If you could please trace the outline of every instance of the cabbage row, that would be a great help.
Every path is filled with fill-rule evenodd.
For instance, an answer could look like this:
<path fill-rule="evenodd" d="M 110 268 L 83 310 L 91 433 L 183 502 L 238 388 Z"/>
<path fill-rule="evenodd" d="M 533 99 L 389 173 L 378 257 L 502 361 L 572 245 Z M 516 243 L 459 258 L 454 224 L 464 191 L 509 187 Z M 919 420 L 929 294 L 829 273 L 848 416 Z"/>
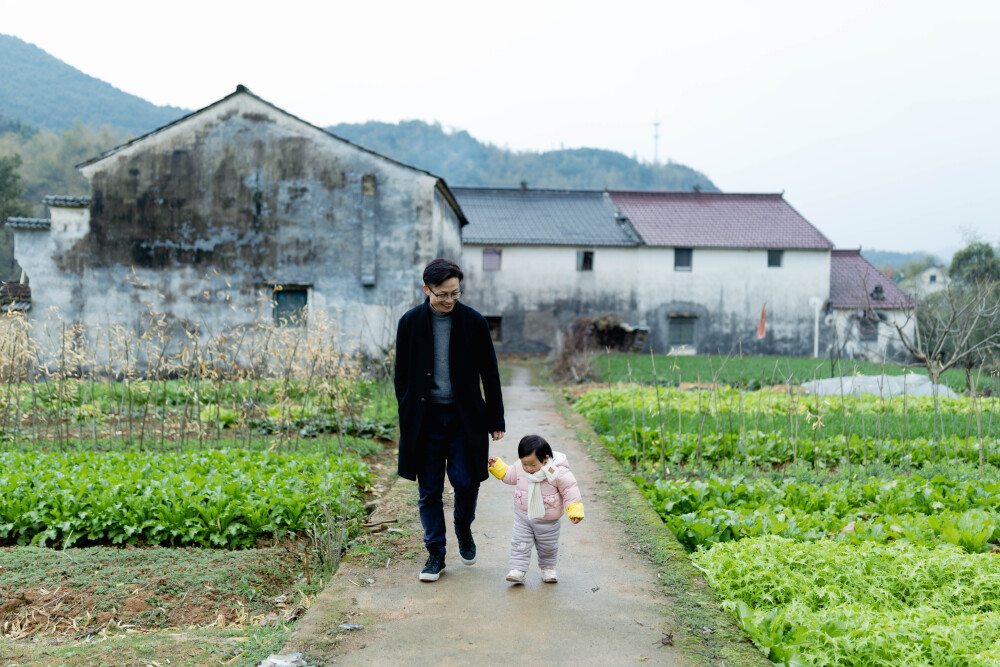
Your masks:
<path fill-rule="evenodd" d="M 789 478 L 777 480 L 711 477 L 705 480 L 637 480 L 644 494 L 682 544 L 690 550 L 722 542 L 764 535 L 775 535 L 805 541 L 829 538 L 847 542 L 874 541 L 878 542 L 903 541 L 919 544 L 949 543 L 974 553 L 990 551 L 1000 539 L 1000 483 L 980 480 L 956 481 L 940 475 L 930 479 L 911 477 L 855 479 L 820 484 Z"/>
<path fill-rule="evenodd" d="M 691 558 L 758 646 L 776 664 L 795 666 L 861 665 L 866 666 L 1000 665 L 1000 560 L 992 555 L 968 553 L 950 546 L 931 548 L 910 544 L 847 544 L 831 541 L 797 542 L 773 536 L 714 545 L 711 549 L 693 554 Z"/>
<path fill-rule="evenodd" d="M 305 529 L 327 507 L 351 526 L 357 526 L 363 515 L 362 495 L 372 479 L 366 464 L 355 458 L 313 454 L 249 451 L 232 449 L 167 454 L 138 452 L 0 453 L 0 541 L 21 544 L 59 543 L 65 546 L 80 542 L 210 546 L 232 548 L 251 547 L 262 536 Z"/>

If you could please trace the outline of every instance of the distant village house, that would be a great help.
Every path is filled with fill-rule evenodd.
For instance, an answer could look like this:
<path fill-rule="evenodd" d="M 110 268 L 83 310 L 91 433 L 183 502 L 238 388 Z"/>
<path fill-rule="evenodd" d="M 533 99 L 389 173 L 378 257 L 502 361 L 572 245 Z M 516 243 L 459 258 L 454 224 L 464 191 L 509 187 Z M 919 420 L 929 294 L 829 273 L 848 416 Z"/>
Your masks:
<path fill-rule="evenodd" d="M 904 320 L 913 303 L 887 279 L 881 282 L 886 298 L 870 298 L 878 271 L 855 251 L 846 255 L 777 194 L 547 190 L 458 187 L 453 191 L 471 223 L 463 230 L 463 260 L 469 277 L 466 291 L 492 324 L 498 349 L 513 352 L 546 352 L 558 345 L 559 334 L 580 317 L 595 318 L 610 312 L 639 328 L 647 329 L 653 350 L 674 353 L 828 355 L 874 358 L 886 354 L 895 359 L 903 353 L 889 323 Z M 765 315 L 764 337 L 756 336 L 763 310 Z"/>

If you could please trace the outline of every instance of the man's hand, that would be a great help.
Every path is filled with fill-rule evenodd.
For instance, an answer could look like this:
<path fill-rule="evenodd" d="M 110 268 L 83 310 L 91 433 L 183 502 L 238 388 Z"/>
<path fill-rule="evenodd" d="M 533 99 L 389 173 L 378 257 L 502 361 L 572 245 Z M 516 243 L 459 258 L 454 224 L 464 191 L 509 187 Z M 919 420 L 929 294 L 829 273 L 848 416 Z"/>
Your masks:
<path fill-rule="evenodd" d="M 504 437 L 505 433 L 504 431 L 495 431 L 490 434 L 492 435 L 491 436 L 493 441 L 498 441 L 502 439 Z"/>
<path fill-rule="evenodd" d="M 490 466 L 493 466 L 497 460 L 497 457 L 489 457 L 488 462 Z"/>
<path fill-rule="evenodd" d="M 575 518 L 571 518 L 570 520 L 573 524 L 577 524 L 583 520 L 582 518 L 576 517 Z"/>

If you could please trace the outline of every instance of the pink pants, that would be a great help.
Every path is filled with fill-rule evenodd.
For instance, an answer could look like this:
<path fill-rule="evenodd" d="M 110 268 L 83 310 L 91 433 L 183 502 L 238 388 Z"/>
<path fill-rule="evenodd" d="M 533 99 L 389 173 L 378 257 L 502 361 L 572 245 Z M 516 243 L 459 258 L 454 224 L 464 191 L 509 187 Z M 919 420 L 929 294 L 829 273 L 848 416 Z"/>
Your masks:
<path fill-rule="evenodd" d="M 510 553 L 510 568 L 523 571 L 528 571 L 530 565 L 532 545 L 537 548 L 537 560 L 540 568 L 555 568 L 558 556 L 558 547 L 560 528 L 560 520 L 528 519 L 526 514 L 515 511 Z"/>

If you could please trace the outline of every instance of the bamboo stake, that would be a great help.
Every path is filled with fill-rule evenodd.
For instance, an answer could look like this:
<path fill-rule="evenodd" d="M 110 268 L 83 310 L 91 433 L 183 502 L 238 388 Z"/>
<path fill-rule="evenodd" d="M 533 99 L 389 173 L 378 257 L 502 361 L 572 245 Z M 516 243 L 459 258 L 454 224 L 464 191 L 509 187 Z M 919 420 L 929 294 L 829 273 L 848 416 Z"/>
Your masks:
<path fill-rule="evenodd" d="M 661 468 L 661 474 L 664 464 L 664 436 L 662 414 L 662 406 L 660 400 L 660 387 L 655 365 L 655 358 L 652 345 L 650 345 L 651 366 L 656 390 L 657 411 L 660 440 L 660 453 L 659 460 Z"/>
<path fill-rule="evenodd" d="M 639 446 L 636 433 L 637 425 L 635 405 L 635 390 L 633 381 L 631 368 L 629 360 L 626 359 L 628 380 L 631 392 L 632 422 L 632 429 L 633 441 L 635 449 L 635 455 L 634 470 L 638 471 L 638 466 Z"/>
<path fill-rule="evenodd" d="M 611 367 L 611 356 L 610 347 L 606 345 L 608 373 L 608 387 L 611 411 L 611 424 L 613 437 L 617 442 L 617 433 L 614 402 L 614 393 L 612 384 Z"/>

